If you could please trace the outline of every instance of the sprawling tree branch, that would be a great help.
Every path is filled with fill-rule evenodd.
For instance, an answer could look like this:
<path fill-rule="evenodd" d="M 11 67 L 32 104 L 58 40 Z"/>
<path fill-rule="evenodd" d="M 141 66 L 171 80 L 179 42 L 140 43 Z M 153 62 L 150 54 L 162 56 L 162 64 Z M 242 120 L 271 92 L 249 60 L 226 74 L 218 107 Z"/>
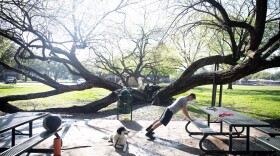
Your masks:
<path fill-rule="evenodd" d="M 171 97 L 178 94 L 183 93 L 195 87 L 214 83 L 219 84 L 224 84 L 232 82 L 251 74 L 261 71 L 265 69 L 276 67 L 279 67 L 280 65 L 278 61 L 280 61 L 280 57 L 276 57 L 273 59 L 268 61 L 266 60 L 249 59 L 246 61 L 240 64 L 225 70 L 215 72 L 211 72 L 199 74 L 190 75 L 186 77 L 183 78 L 181 77 L 176 81 L 168 86 L 161 89 L 153 98 L 153 104 L 157 105 L 162 103 L 166 103 L 168 99 L 168 97 Z M 202 60 L 199 60 L 194 63 L 196 64 L 200 64 Z M 214 77 L 215 75 L 215 82 L 213 82 Z M 209 58 L 207 59 L 211 60 L 214 58 Z"/>
<path fill-rule="evenodd" d="M 212 56 L 203 58 L 196 61 L 191 64 L 184 72 L 179 79 L 182 79 L 190 76 L 194 74 L 198 69 L 208 65 L 212 65 L 218 63 L 233 65 L 237 64 L 236 63 L 232 58 L 232 55 L 225 56 L 217 55 L 216 56 Z"/>

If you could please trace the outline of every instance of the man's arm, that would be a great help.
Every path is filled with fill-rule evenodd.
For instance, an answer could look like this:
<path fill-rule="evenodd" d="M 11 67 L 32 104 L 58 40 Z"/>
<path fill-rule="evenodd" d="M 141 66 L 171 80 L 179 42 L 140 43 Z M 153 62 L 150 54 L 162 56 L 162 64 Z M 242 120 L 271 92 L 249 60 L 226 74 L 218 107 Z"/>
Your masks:
<path fill-rule="evenodd" d="M 190 117 L 189 112 L 188 114 L 188 110 L 185 104 L 182 108 L 182 110 L 185 115 L 189 120 L 194 121 L 194 119 Z"/>

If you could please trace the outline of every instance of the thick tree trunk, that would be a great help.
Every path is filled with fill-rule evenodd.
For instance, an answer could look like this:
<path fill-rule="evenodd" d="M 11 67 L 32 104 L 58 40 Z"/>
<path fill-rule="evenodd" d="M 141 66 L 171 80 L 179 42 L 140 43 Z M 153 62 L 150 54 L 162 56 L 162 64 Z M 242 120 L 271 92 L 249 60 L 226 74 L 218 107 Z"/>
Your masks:
<path fill-rule="evenodd" d="M 2 112 L 11 113 L 25 111 L 8 103 L 1 103 L 1 105 L 0 109 Z"/>
<path fill-rule="evenodd" d="M 241 64 L 235 66 L 229 69 L 210 73 L 204 73 L 190 76 L 186 77 L 183 75 L 176 81 L 168 86 L 161 89 L 159 91 L 153 98 L 153 100 L 152 104 L 155 105 L 162 105 L 167 103 L 169 98 L 175 95 L 183 93 L 195 87 L 203 85 L 211 84 L 213 83 L 214 73 L 215 73 L 216 77 L 215 78 L 216 82 L 214 83 L 219 84 L 224 84 L 228 83 L 233 82 L 248 75 L 273 67 L 275 67 L 279 66 L 279 58 L 276 59 L 272 61 L 269 61 L 257 59 L 250 59 Z"/>
<path fill-rule="evenodd" d="M 23 110 L 12 105 L 7 102 L 11 101 L 26 100 L 40 98 L 47 97 L 73 91 L 79 91 L 92 88 L 94 86 L 104 86 L 103 88 L 111 88 L 113 91 L 121 88 L 121 86 L 116 84 L 110 83 L 112 82 L 107 83 L 105 83 L 109 81 L 104 80 L 103 82 L 101 81 L 96 85 L 92 84 L 89 82 L 83 83 L 85 84 L 75 85 L 70 86 L 62 85 L 59 89 L 55 89 L 50 91 L 38 93 L 34 93 L 23 95 L 14 95 L 2 97 L 0 97 L 0 105 L 1 103 L 0 111 L 6 112 L 8 113 L 12 113 L 20 111 L 24 111 Z M 93 105 L 87 106 L 80 106 L 86 108 L 78 108 L 80 107 L 74 108 L 76 107 L 71 108 L 67 108 L 63 111 L 75 112 L 76 110 L 80 110 L 82 111 L 78 113 L 85 113 L 91 111 L 93 112 L 104 106 L 102 105 L 109 105 L 111 101 L 115 101 L 117 100 L 113 100 L 112 95 L 108 97 L 96 102 L 95 106 L 98 107 L 93 110 L 89 110 L 88 107 L 90 107 Z M 57 109 L 57 111 L 61 111 L 64 109 Z M 43 111 L 45 110 L 40 110 Z"/>
<path fill-rule="evenodd" d="M 39 110 L 37 111 L 55 112 L 66 112 L 73 113 L 90 113 L 97 112 L 102 109 L 115 102 L 118 100 L 118 95 L 122 89 L 120 89 L 113 92 L 104 98 L 100 100 L 96 101 L 93 102 L 83 106 L 75 106 L 67 108 L 52 108 L 43 110 Z M 132 94 L 134 101 L 133 99 L 133 103 L 139 103 L 137 102 L 145 103 L 146 98 L 145 97 L 146 95 L 136 90 L 129 89 L 131 94 Z"/>
<path fill-rule="evenodd" d="M 55 112 L 84 113 L 91 113 L 96 112 L 103 108 L 104 108 L 118 100 L 118 95 L 122 89 L 118 89 L 113 92 L 104 98 L 93 102 L 83 106 L 76 106 L 65 108 L 53 108 L 42 110 L 37 110 L 35 111 L 46 112 Z M 0 108 L 0 112 L 1 111 L 8 113 L 13 113 L 21 111 L 25 111 L 6 102 L 11 101 L 24 100 L 37 98 L 46 97 L 53 95 L 64 93 L 64 91 L 53 90 L 48 92 L 38 93 L 23 95 L 16 95 L 4 97 L 0 98 L 0 103 L 2 103 Z M 133 103 L 145 103 L 148 98 L 147 98 L 146 94 L 140 92 L 136 90 L 130 89 L 129 90 L 133 97 Z"/>
<path fill-rule="evenodd" d="M 226 89 L 233 89 L 233 87 L 232 82 L 228 84 L 228 88 Z"/>
<path fill-rule="evenodd" d="M 0 97 L 0 103 L 3 104 L 1 103 L 6 103 L 10 101 L 24 100 L 28 100 L 31 99 L 47 97 L 63 93 L 73 91 L 71 90 L 54 90 L 50 91 L 38 93 L 35 93 L 23 95 L 14 95 L 2 97 Z M 2 110 L 2 106 L 1 105 L 0 110 Z"/>
<path fill-rule="evenodd" d="M 110 94 L 110 95 L 100 100 L 96 101 L 93 102 L 83 106 L 76 106 L 65 108 L 52 108 L 41 110 L 37 110 L 35 111 L 44 112 L 58 112 L 63 113 L 61 112 L 68 113 L 91 113 L 96 112 L 103 108 L 104 108 L 118 100 L 118 97 L 113 93 Z M 8 113 L 13 113 L 17 112 L 26 111 L 7 103 L 2 103 L 0 109 L 2 111 Z"/>
<path fill-rule="evenodd" d="M 106 97 L 100 100 L 96 101 L 95 101 L 84 106 L 75 106 L 67 108 L 52 108 L 43 110 L 39 110 L 39 111 L 54 112 L 60 112 L 77 113 L 91 113 L 96 112 L 103 108 L 104 108 L 113 103 L 117 101 L 118 99 L 117 93 L 113 92 Z"/>

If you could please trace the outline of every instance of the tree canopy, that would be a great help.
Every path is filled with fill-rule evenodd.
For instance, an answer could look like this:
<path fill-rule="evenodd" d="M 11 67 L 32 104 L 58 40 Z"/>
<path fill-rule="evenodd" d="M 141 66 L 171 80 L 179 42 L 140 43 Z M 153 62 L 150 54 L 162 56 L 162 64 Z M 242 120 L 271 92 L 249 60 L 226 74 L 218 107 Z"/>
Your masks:
<path fill-rule="evenodd" d="M 5 54 L 13 57 L 14 66 L 1 57 L 0 62 L 1 66 L 19 73 L 33 80 L 51 86 L 53 90 L 47 92 L 24 95 L 16 95 L 0 97 L 1 105 L 0 110 L 8 112 L 20 111 L 20 109 L 10 105 L 8 101 L 25 100 L 50 96 L 66 92 L 82 90 L 98 87 L 113 91 L 110 95 L 98 101 L 94 101 L 88 105 L 68 108 L 53 108 L 45 111 L 59 111 L 90 112 L 97 111 L 117 100 L 117 92 L 122 86 L 101 77 L 90 69 L 84 62 L 84 58 L 94 58 L 93 63 L 97 69 L 106 69 L 121 78 L 127 75 L 131 75 L 137 78 L 152 72 L 156 76 L 158 72 L 184 70 L 179 78 L 174 82 L 158 91 L 153 97 L 153 104 L 161 104 L 168 101 L 170 97 L 187 91 L 197 86 L 214 83 L 219 84 L 224 84 L 232 82 L 249 75 L 266 69 L 280 66 L 279 40 L 280 36 L 280 3 L 276 0 L 255 0 L 229 1 L 207 0 L 179 1 L 175 0 L 169 1 L 134 1 L 130 0 L 106 1 L 75 0 L 71 1 L 39 1 L 35 0 L 23 1 L 18 0 L 10 1 L 0 1 L 0 36 L 14 45 L 13 49 L 5 50 Z M 81 84 L 67 85 L 57 82 L 53 70 L 57 66 L 66 73 L 83 78 L 87 81 Z M 45 70 L 39 70 L 31 64 L 39 62 L 45 63 L 53 74 L 46 74 Z M 135 101 L 145 101 L 146 95 L 136 90 L 132 90 Z M 206 71 L 205 67 L 217 64 L 228 65 L 218 71 Z M 173 53 L 178 52 L 178 57 L 185 62 L 178 62 L 175 56 L 173 60 L 166 54 Z M 173 64 L 162 70 L 167 66 L 162 62 L 168 62 L 168 58 Z M 212 51 L 219 51 L 218 55 Z"/>

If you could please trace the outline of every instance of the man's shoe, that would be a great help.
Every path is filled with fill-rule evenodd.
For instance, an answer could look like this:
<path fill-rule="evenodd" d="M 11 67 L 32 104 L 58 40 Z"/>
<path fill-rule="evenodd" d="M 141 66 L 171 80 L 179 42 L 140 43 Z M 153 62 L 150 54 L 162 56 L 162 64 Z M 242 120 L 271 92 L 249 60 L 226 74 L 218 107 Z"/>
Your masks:
<path fill-rule="evenodd" d="M 148 133 L 144 134 L 152 140 L 154 140 L 156 138 L 153 136 L 154 132 L 146 132 Z"/>
<path fill-rule="evenodd" d="M 146 131 L 150 131 L 152 127 L 153 126 L 148 126 L 150 127 L 146 128 Z M 154 134 L 153 130 L 151 133 Z"/>
<path fill-rule="evenodd" d="M 150 125 L 150 126 L 146 128 L 146 131 L 152 130 L 151 129 L 153 125 Z"/>

